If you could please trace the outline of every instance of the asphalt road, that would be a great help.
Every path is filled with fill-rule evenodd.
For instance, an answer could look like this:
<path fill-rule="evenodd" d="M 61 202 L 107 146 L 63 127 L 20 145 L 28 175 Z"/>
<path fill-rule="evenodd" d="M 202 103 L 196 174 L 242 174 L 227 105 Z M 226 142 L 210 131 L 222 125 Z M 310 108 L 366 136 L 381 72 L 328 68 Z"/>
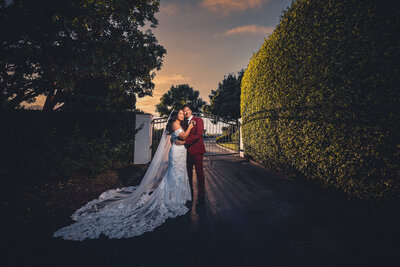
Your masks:
<path fill-rule="evenodd" d="M 197 208 L 192 202 L 190 213 L 168 221 L 153 231 L 140 236 L 127 239 L 110 239 L 104 236 L 97 239 L 80 242 L 64 240 L 50 236 L 54 231 L 72 222 L 61 222 L 45 234 L 22 247 L 17 256 L 6 257 L 6 266 L 20 265 L 31 266 L 396 266 L 400 266 L 399 253 L 399 242 L 400 232 L 398 227 L 380 219 L 365 215 L 346 205 L 346 201 L 338 199 L 313 186 L 295 182 L 276 172 L 263 168 L 236 156 L 219 156 L 212 159 L 206 157 L 204 164 L 206 183 L 206 204 Z"/>

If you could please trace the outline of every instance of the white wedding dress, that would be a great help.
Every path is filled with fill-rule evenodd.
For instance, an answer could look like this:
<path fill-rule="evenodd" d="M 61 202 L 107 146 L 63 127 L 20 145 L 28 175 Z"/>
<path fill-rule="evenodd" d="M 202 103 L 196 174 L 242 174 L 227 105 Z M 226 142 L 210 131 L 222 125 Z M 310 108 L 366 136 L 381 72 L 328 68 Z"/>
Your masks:
<path fill-rule="evenodd" d="M 184 129 L 180 128 L 172 133 L 171 135 L 167 135 L 165 129 L 160 141 L 159 146 L 147 171 L 140 185 L 120 188 L 108 190 L 101 194 L 98 199 L 92 200 L 76 211 L 71 217 L 76 222 L 70 225 L 57 230 L 52 237 L 62 237 L 63 239 L 81 241 L 87 238 L 93 239 L 99 237 L 102 233 L 110 238 L 127 238 L 140 235 L 144 233 L 152 230 L 163 223 L 166 219 L 175 217 L 187 213 L 189 209 L 185 206 L 186 202 L 191 200 L 191 191 L 188 178 L 186 166 L 186 148 L 182 145 L 178 146 L 173 143 Z"/>

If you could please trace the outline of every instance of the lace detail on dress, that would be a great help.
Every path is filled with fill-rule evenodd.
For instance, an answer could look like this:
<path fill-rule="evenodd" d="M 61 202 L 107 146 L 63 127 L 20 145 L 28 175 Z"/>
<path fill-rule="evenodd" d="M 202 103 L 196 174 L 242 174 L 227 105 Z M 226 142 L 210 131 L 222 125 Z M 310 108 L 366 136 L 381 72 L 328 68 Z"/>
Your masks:
<path fill-rule="evenodd" d="M 160 183 L 154 191 L 144 193 L 135 203 L 128 197 L 135 191 L 137 187 L 133 186 L 108 190 L 103 193 L 96 199 L 91 201 L 76 211 L 71 217 L 76 222 L 70 225 L 60 229 L 53 234 L 54 237 L 62 237 L 63 239 L 81 241 L 87 238 L 98 238 L 102 233 L 110 238 L 126 238 L 140 235 L 145 232 L 151 231 L 155 228 L 163 223 L 166 219 L 175 217 L 187 213 L 188 209 L 185 205 L 186 201 L 191 200 L 191 195 L 186 166 L 186 151 L 185 146 L 171 145 L 168 156 L 168 167 L 167 172 Z M 175 141 L 184 129 L 180 128 L 171 134 L 172 141 Z M 107 203 L 107 201 L 113 201 L 111 205 L 101 208 L 102 204 Z"/>

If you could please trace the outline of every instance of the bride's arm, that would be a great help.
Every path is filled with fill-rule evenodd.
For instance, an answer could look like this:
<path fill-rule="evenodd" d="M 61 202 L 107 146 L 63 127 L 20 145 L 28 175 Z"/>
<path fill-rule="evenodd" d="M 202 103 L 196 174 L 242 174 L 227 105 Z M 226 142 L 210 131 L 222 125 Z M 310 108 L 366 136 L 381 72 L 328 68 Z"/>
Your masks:
<path fill-rule="evenodd" d="M 178 135 L 179 139 L 184 140 L 188 137 L 190 132 L 193 127 L 193 125 L 194 124 L 190 123 L 186 131 L 185 131 L 180 134 L 179 133 L 179 137 Z"/>

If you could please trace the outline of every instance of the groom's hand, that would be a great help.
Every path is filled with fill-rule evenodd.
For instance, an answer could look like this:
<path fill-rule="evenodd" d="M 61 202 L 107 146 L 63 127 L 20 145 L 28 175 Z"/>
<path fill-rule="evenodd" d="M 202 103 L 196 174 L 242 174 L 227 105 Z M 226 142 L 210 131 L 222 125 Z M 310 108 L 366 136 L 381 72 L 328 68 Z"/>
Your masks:
<path fill-rule="evenodd" d="M 184 145 L 185 141 L 180 140 L 176 140 L 175 143 L 177 145 Z"/>

